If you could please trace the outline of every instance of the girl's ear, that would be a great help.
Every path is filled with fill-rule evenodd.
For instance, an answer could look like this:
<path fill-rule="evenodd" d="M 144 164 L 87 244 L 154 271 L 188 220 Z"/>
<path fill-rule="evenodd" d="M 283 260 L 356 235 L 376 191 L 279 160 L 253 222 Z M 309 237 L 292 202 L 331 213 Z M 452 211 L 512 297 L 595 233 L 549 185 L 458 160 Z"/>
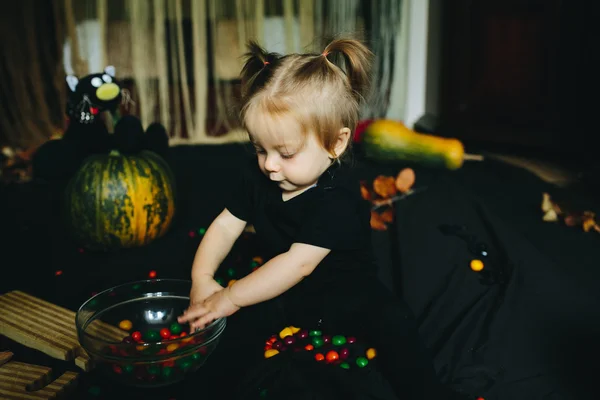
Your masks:
<path fill-rule="evenodd" d="M 340 129 L 333 151 L 336 159 L 340 157 L 344 153 L 348 146 L 350 138 L 351 130 L 346 127 Z"/>

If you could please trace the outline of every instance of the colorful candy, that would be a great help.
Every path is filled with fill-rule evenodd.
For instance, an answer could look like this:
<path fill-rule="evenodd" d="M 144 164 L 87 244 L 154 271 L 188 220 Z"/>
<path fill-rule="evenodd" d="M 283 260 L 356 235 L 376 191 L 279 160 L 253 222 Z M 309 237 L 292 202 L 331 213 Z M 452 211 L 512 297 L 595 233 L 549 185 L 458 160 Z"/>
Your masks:
<path fill-rule="evenodd" d="M 164 339 L 167 340 L 171 337 L 171 332 L 169 329 L 165 328 L 164 328 L 159 331 L 160 336 Z"/>
<path fill-rule="evenodd" d="M 269 358 L 274 356 L 280 353 L 279 352 L 279 351 L 275 349 L 270 349 L 266 351 L 265 350 L 264 356 L 265 358 Z"/>
<path fill-rule="evenodd" d="M 332 343 L 337 346 L 340 346 L 345 344 L 346 343 L 346 339 L 344 336 L 340 335 L 334 335 L 332 339 Z"/>
<path fill-rule="evenodd" d="M 289 326 L 282 329 L 278 335 L 274 335 L 265 342 L 265 359 L 285 351 L 289 349 L 294 352 L 305 351 L 312 351 L 318 348 L 321 350 L 314 355 L 316 361 L 320 362 L 325 360 L 329 364 L 339 365 L 345 369 L 350 369 L 350 359 L 351 352 L 349 346 L 354 345 L 358 340 L 354 337 L 346 337 L 342 335 L 323 335 L 321 331 L 317 330 L 306 331 L 293 326 Z M 374 359 L 377 355 L 376 349 L 371 347 L 365 350 L 361 349 L 357 351 L 364 351 L 364 355 L 356 357 L 353 361 L 358 366 L 362 368 L 366 367 L 370 360 Z"/>
<path fill-rule="evenodd" d="M 182 327 L 181 325 L 177 323 L 174 323 L 170 325 L 169 329 L 172 334 L 177 335 L 181 333 L 182 331 Z"/>
<path fill-rule="evenodd" d="M 338 360 L 339 360 L 340 356 L 339 355 L 336 351 L 330 350 L 326 355 L 326 359 L 328 363 L 332 363 Z"/>
<path fill-rule="evenodd" d="M 366 354 L 367 359 L 371 360 L 371 359 L 375 358 L 377 354 L 376 349 L 372 348 L 368 348 L 370 349 L 367 349 Z"/>
<path fill-rule="evenodd" d="M 131 321 L 129 320 L 122 320 L 119 324 L 119 328 L 127 331 L 131 330 L 133 325 Z"/>
<path fill-rule="evenodd" d="M 478 259 L 473 259 L 470 263 L 470 267 L 473 271 L 478 272 L 482 271 L 484 269 L 484 265 L 482 261 Z"/>
<path fill-rule="evenodd" d="M 356 360 L 356 364 L 360 367 L 362 368 L 367 366 L 368 365 L 368 361 L 367 358 L 363 357 L 358 357 Z"/>
<path fill-rule="evenodd" d="M 159 332 L 158 332 L 154 330 L 147 330 L 144 335 L 144 339 L 149 342 L 154 342 L 158 341 L 161 336 L 160 336 Z"/>

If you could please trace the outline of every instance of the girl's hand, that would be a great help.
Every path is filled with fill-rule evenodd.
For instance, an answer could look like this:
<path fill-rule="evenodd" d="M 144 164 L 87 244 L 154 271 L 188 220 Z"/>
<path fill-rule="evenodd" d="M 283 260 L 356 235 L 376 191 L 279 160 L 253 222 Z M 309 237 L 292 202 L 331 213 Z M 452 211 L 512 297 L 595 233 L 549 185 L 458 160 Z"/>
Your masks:
<path fill-rule="evenodd" d="M 206 299 L 203 303 L 193 305 L 184 312 L 182 316 L 178 317 L 178 322 L 181 323 L 190 322 L 190 333 L 198 329 L 202 329 L 215 320 L 220 318 L 230 316 L 236 312 L 241 308 L 233 304 L 228 295 L 229 287 L 216 292 Z"/>
<path fill-rule="evenodd" d="M 190 306 L 198 305 L 203 303 L 206 299 L 215 293 L 219 291 L 223 290 L 223 288 L 219 283 L 215 281 L 213 277 L 209 275 L 202 275 L 194 280 L 192 286 L 190 294 Z"/>

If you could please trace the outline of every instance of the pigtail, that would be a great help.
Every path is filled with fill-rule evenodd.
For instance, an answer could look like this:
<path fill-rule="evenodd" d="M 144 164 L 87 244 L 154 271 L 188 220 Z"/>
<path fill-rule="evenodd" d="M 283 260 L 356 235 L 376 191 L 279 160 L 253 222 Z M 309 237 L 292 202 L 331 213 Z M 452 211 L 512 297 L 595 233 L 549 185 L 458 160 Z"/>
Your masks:
<path fill-rule="evenodd" d="M 272 75 L 274 68 L 279 61 L 280 55 L 276 53 L 269 53 L 264 49 L 255 41 L 248 42 L 248 52 L 244 55 L 245 62 L 241 71 L 242 95 L 243 99 L 248 99 L 259 90 L 263 87 Z"/>
<path fill-rule="evenodd" d="M 331 54 L 339 53 L 343 56 L 344 62 L 344 69 L 349 81 L 351 87 L 356 96 L 360 99 L 364 99 L 367 95 L 370 89 L 371 77 L 371 71 L 373 59 L 373 54 L 368 47 L 358 40 L 350 39 L 335 39 L 327 45 L 321 56 L 326 59 Z"/>

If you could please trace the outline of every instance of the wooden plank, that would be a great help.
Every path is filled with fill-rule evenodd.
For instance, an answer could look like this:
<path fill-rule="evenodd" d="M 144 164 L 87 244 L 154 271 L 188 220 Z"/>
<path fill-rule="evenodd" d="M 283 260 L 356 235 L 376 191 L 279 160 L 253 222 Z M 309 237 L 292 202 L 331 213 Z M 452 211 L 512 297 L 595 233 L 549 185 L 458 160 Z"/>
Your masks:
<path fill-rule="evenodd" d="M 13 291 L 0 295 L 0 333 L 21 344 L 40 351 L 54 358 L 67 361 L 75 361 L 76 366 L 88 372 L 93 366 L 90 358 L 80 345 L 75 324 L 75 312 L 43 300 L 21 291 Z M 93 336 L 120 343 L 124 337 L 128 336 L 128 332 L 106 323 L 96 320 L 91 323 L 87 330 Z"/>
<path fill-rule="evenodd" d="M 8 351 L 3 351 L 5 352 L 0 352 L 0 366 L 1 366 L 9 361 L 13 357 L 13 353 Z"/>
<path fill-rule="evenodd" d="M 75 387 L 79 375 L 75 372 L 67 371 L 55 380 L 52 380 L 52 372 L 51 368 L 14 361 L 9 362 L 0 366 L 0 398 L 8 400 L 38 400 L 59 399 Z"/>

